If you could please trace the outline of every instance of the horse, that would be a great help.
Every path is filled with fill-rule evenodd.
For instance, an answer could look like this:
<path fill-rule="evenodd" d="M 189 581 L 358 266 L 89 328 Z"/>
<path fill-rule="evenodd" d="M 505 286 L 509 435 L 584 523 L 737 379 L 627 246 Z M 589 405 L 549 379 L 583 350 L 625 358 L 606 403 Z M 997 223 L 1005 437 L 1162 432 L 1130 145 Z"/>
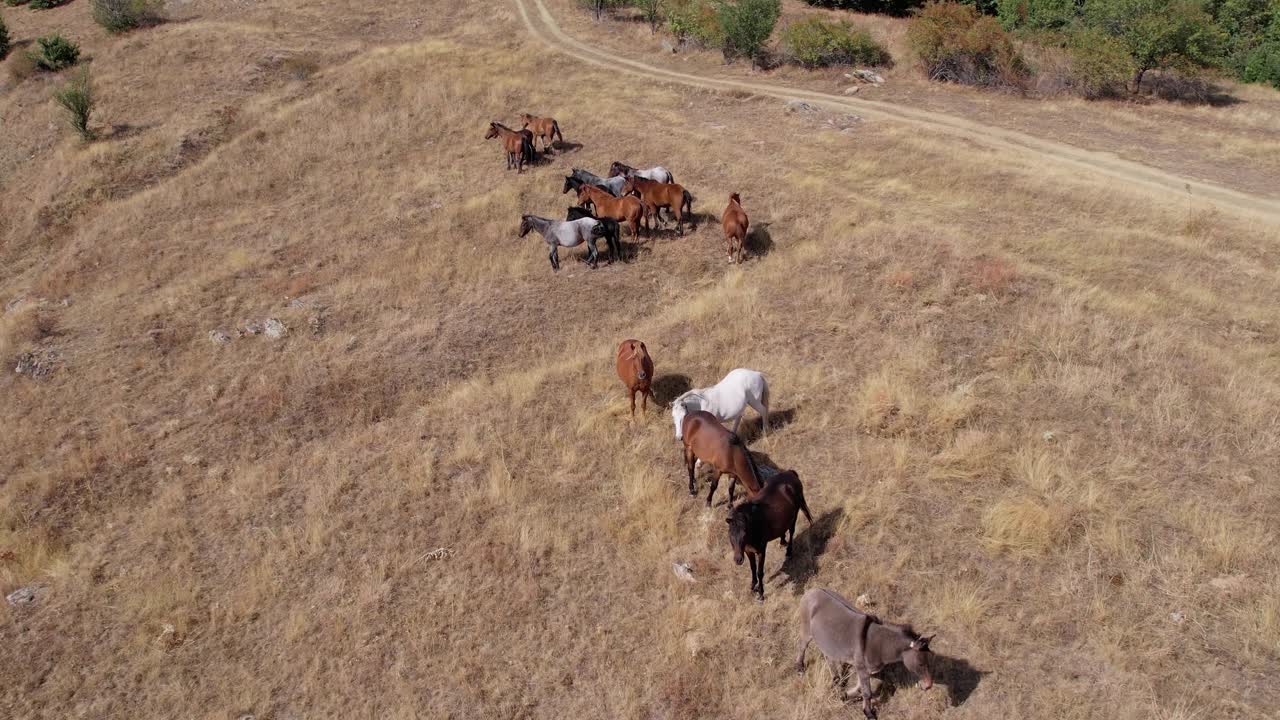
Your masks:
<path fill-rule="evenodd" d="M 626 178 L 622 188 L 622 195 L 637 193 L 644 203 L 646 224 L 647 226 L 650 214 L 656 214 L 662 207 L 672 211 L 676 218 L 678 233 L 683 236 L 683 223 L 685 211 L 690 214 L 690 222 L 692 227 L 692 195 L 679 184 L 660 183 L 634 176 Z M 662 220 L 659 214 L 658 221 Z"/>
<path fill-rule="evenodd" d="M 549 257 L 554 272 L 560 269 L 558 254 L 558 247 L 575 247 L 583 242 L 587 242 L 588 260 L 593 269 L 598 266 L 595 239 L 603 235 L 605 228 L 594 218 L 584 218 L 572 221 L 557 221 L 532 215 L 522 215 L 519 231 L 519 237 L 524 238 L 530 230 L 537 230 L 551 248 Z"/>
<path fill-rule="evenodd" d="M 922 689 L 929 690 L 933 683 L 928 661 L 932 655 L 929 645 L 935 635 L 921 636 L 909 625 L 886 623 L 874 616 L 863 613 L 838 594 L 828 589 L 815 588 L 805 592 L 800 605 L 800 648 L 796 663 L 797 672 L 803 675 L 805 654 L 809 643 L 816 640 L 819 648 L 831 664 L 833 671 L 833 684 L 838 684 L 845 663 L 851 664 L 857 673 L 865 718 L 872 720 L 877 717 L 871 702 L 870 676 L 878 673 L 887 666 L 899 662 L 919 678 Z"/>
<path fill-rule="evenodd" d="M 610 177 L 622 177 L 635 176 L 662 183 L 675 183 L 673 176 L 668 170 L 661 166 L 656 166 L 646 169 L 637 169 L 615 160 L 610 167 Z"/>
<path fill-rule="evenodd" d="M 680 440 L 682 432 L 682 422 L 687 413 L 700 410 L 708 412 L 722 422 L 733 421 L 733 432 L 737 434 L 746 406 L 752 407 L 762 417 L 762 433 L 767 434 L 769 399 L 768 382 L 762 374 L 753 370 L 739 368 L 731 371 L 714 387 L 689 390 L 676 398 L 672 405 L 672 414 L 675 427 L 675 437 Z"/>
<path fill-rule="evenodd" d="M 752 456 L 739 436 L 725 429 L 712 414 L 695 410 L 684 417 L 681 435 L 689 481 L 689 495 L 696 496 L 694 470 L 699 461 L 710 465 L 715 469 L 706 503 L 709 509 L 721 475 L 727 474 L 731 476 L 729 488 L 729 502 L 732 507 L 736 483 L 741 482 L 750 494 L 760 491 L 760 474 Z"/>
<path fill-rule="evenodd" d="M 643 211 L 642 202 L 634 196 L 614 197 L 597 187 L 589 185 L 582 185 L 578 190 L 577 198 L 579 203 L 583 205 L 590 204 L 598 217 L 608 218 L 621 222 L 626 222 L 633 234 L 633 239 L 638 239 L 640 221 Z"/>
<path fill-rule="evenodd" d="M 730 195 L 729 203 L 722 216 L 722 225 L 726 241 L 727 252 L 730 263 L 742 263 L 745 244 L 745 239 L 749 225 L 749 219 L 741 206 L 739 194 L 735 192 Z"/>
<path fill-rule="evenodd" d="M 618 347 L 616 359 L 616 370 L 629 394 L 631 406 L 631 415 L 634 419 L 636 393 L 640 393 L 642 400 L 642 413 L 647 413 L 647 399 L 654 396 L 651 388 L 654 371 L 654 365 L 643 342 L 633 339 L 623 341 Z"/>
<path fill-rule="evenodd" d="M 570 175 L 566 176 L 562 194 L 571 190 L 576 191 L 584 184 L 600 187 L 616 197 L 623 196 L 622 187 L 626 178 L 601 178 L 585 170 L 573 168 Z"/>
<path fill-rule="evenodd" d="M 518 173 L 523 172 L 524 165 L 533 163 L 535 156 L 532 133 L 526 130 L 515 131 L 495 121 L 490 123 L 490 127 L 486 134 L 485 139 L 498 138 L 507 155 L 507 169 L 517 168 Z"/>
<path fill-rule="evenodd" d="M 802 511 L 811 526 L 812 518 L 804 498 L 802 484 L 794 470 L 788 470 L 775 475 L 768 480 L 762 489 L 749 499 L 731 510 L 727 522 L 730 543 L 734 552 L 735 565 L 742 565 L 745 553 L 751 561 L 752 591 L 757 591 L 760 603 L 764 600 L 765 557 L 768 543 L 777 538 L 785 548 L 787 557 L 791 555 L 798 512 Z M 790 530 L 790 544 L 786 536 Z"/>
<path fill-rule="evenodd" d="M 544 153 L 550 149 L 553 138 L 558 138 L 560 142 L 565 142 L 556 119 L 539 117 L 525 113 L 520 115 L 523 124 L 523 128 L 531 130 L 534 136 L 542 139 L 544 143 Z"/>
<path fill-rule="evenodd" d="M 617 221 L 609 218 L 597 218 L 588 208 L 576 206 L 568 209 L 565 220 L 571 221 L 586 218 L 597 219 L 604 229 L 604 233 L 610 254 L 610 261 L 615 262 L 622 259 L 622 249 L 620 239 L 620 229 Z"/>

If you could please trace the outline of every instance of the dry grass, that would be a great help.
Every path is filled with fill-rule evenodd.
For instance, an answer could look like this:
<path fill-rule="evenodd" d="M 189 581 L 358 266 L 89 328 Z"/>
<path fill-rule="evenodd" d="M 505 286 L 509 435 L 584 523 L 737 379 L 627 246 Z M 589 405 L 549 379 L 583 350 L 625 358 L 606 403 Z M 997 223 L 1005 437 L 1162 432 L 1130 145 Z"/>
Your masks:
<path fill-rule="evenodd" d="M 939 633 L 941 693 L 902 687 L 883 706 L 882 717 L 1265 717 L 1280 697 L 1266 679 L 1280 661 L 1280 554 L 1275 549 L 1278 371 L 1276 230 L 1199 208 L 1165 205 L 1135 191 L 887 125 L 861 125 L 856 141 L 768 103 L 636 82 L 524 45 L 511 7 L 388 3 L 363 13 L 304 3 L 208 5 L 197 17 L 121 38 L 85 35 L 107 122 L 126 127 L 88 146 L 51 138 L 34 79 L 1 92 L 0 193 L 19 202 L 0 216 L 0 301 L 23 299 L 0 323 L 0 591 L 45 586 L 35 606 L 0 609 L 0 643 L 24 662 L 0 664 L 0 704 L 16 716 L 169 717 L 849 717 L 820 662 L 794 676 L 796 600 L 810 586 L 871 598 L 876 614 Z M 746 569 L 731 564 L 720 506 L 708 512 L 687 495 L 669 417 L 659 409 L 631 423 L 611 359 L 620 337 L 645 339 L 664 393 L 747 365 L 769 374 L 778 424 L 752 448 L 803 477 L 815 527 L 800 524 L 794 561 L 771 549 L 766 604 L 750 602 Z M 667 164 L 699 199 L 742 192 L 754 224 L 767 223 L 775 247 L 742 267 L 726 267 L 717 223 L 643 247 L 636 262 L 589 271 L 571 250 L 553 275 L 540 242 L 514 238 L 519 212 L 563 213 L 559 178 L 569 165 L 603 169 L 612 160 Z M 581 149 L 517 177 L 481 136 L 485 121 L 526 109 L 554 116 Z M 10 371 L 15 354 L 56 351 L 62 362 L 41 380 Z M 291 328 L 281 341 L 234 331 L 268 317 Z M 762 152 L 753 139 L 766 125 L 786 140 Z M 169 55 L 184 57 L 182 73 L 153 70 Z M 674 577 L 672 562 L 689 563 L 695 584 Z M 48 21 L 79 23 L 71 3 Z"/>

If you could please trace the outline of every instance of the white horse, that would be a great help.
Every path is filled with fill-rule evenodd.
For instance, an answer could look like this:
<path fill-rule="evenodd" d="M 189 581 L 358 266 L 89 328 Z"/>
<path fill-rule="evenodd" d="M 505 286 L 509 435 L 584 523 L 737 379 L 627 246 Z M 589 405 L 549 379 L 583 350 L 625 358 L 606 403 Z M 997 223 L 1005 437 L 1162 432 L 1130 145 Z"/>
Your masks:
<path fill-rule="evenodd" d="M 710 413 L 722 422 L 733 421 L 733 432 L 737 432 L 747 405 L 751 407 L 762 417 L 762 433 L 768 424 L 769 390 L 765 377 L 757 371 L 739 368 L 731 371 L 714 387 L 690 390 L 676 398 L 671 407 L 676 439 L 682 439 L 682 421 L 687 413 L 702 410 Z"/>
<path fill-rule="evenodd" d="M 665 167 L 657 166 L 645 169 L 637 169 L 616 161 L 610 167 L 610 178 L 619 176 L 626 177 L 634 176 L 661 183 L 674 183 L 674 177 Z"/>
<path fill-rule="evenodd" d="M 597 267 L 597 250 L 594 238 L 607 237 L 607 230 L 598 220 L 589 217 L 571 221 L 559 221 L 532 215 L 523 215 L 518 236 L 522 238 L 531 230 L 537 230 L 551 247 L 549 258 L 554 271 L 559 271 L 558 247 L 572 248 L 586 241 L 588 252 L 588 261 L 593 268 Z"/>

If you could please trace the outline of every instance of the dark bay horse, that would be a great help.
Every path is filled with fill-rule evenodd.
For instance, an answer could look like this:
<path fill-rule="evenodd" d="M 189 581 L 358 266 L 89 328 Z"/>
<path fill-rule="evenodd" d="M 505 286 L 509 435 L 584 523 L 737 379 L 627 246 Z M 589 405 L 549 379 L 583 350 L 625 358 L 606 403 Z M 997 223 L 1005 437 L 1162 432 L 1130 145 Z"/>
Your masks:
<path fill-rule="evenodd" d="M 692 195 L 680 185 L 672 183 L 660 183 L 644 179 L 637 176 L 626 177 L 622 190 L 623 195 L 636 193 L 644 203 L 646 225 L 648 226 L 650 216 L 658 213 L 664 207 L 673 212 L 676 218 L 678 234 L 683 235 L 683 223 L 686 212 L 690 215 L 690 222 L 692 226 Z"/>
<path fill-rule="evenodd" d="M 695 465 L 700 461 L 713 467 L 715 472 L 711 482 L 706 504 L 710 508 L 721 475 L 730 474 L 729 501 L 732 506 L 736 483 L 741 482 L 750 494 L 760 490 L 760 475 L 751 455 L 739 436 L 725 428 L 713 414 L 699 410 L 685 414 L 681 426 L 681 439 L 683 444 L 689 484 L 689 495 L 696 495 L 695 482 Z"/>
<path fill-rule="evenodd" d="M 520 174 L 525 164 L 532 164 L 535 157 L 532 133 L 526 130 L 515 131 L 495 121 L 491 123 L 484 139 L 497 138 L 505 151 L 507 159 L 507 169 L 516 168 Z"/>
<path fill-rule="evenodd" d="M 741 565 L 745 556 L 750 560 L 752 579 L 751 589 L 758 592 L 758 600 L 764 600 L 765 563 L 767 544 L 777 538 L 786 549 L 786 556 L 791 555 L 798 513 L 802 511 L 811 526 L 813 521 L 804 497 L 802 484 L 794 470 L 788 470 L 777 474 L 770 478 L 759 492 L 731 510 L 727 521 L 729 528 L 729 539 L 734 551 L 735 563 Z M 786 537 L 790 531 L 790 544 Z"/>

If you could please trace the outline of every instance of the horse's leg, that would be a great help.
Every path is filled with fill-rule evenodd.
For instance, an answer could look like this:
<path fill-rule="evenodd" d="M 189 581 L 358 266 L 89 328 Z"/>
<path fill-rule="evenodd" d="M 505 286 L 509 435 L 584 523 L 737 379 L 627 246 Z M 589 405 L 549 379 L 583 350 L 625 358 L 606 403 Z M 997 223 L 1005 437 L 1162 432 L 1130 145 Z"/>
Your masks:
<path fill-rule="evenodd" d="M 797 673 L 803 675 L 805 668 L 805 657 L 808 647 L 812 640 L 812 636 L 809 630 L 809 624 L 805 621 L 803 627 L 799 650 L 796 662 L 796 669 Z"/>
<path fill-rule="evenodd" d="M 731 475 L 728 491 L 729 495 L 729 507 L 732 511 L 735 495 L 735 491 L 737 483 L 737 479 L 736 476 Z"/>
<path fill-rule="evenodd" d="M 757 559 L 755 554 L 749 552 L 747 553 L 751 574 L 751 583 L 750 592 L 755 592 L 757 585 Z"/>
<path fill-rule="evenodd" d="M 594 237 L 589 237 L 587 242 L 588 248 L 588 261 L 593 269 L 597 269 L 598 265 L 597 250 Z"/>
<path fill-rule="evenodd" d="M 768 416 L 768 410 L 759 399 L 748 398 L 748 405 L 754 409 L 761 417 L 761 426 L 762 436 L 767 436 Z"/>
<path fill-rule="evenodd" d="M 761 546 L 759 554 L 758 563 L 759 582 L 758 587 L 758 601 L 763 603 L 764 599 L 765 573 L 765 563 L 767 547 L 767 542 Z"/>
<path fill-rule="evenodd" d="M 697 461 L 696 457 L 690 448 L 686 448 L 685 453 L 685 460 L 688 472 L 689 494 L 696 497 L 695 480 L 695 468 Z"/>
<path fill-rule="evenodd" d="M 734 423 L 732 431 L 735 435 L 738 433 L 740 425 L 742 419 L 742 415 L 741 413 L 734 419 Z"/>
<path fill-rule="evenodd" d="M 558 272 L 560 265 L 558 259 L 558 248 L 553 243 L 549 256 L 553 270 Z"/>
<path fill-rule="evenodd" d="M 862 696 L 864 716 L 869 720 L 874 720 L 877 716 L 876 712 L 872 705 L 871 698 L 872 694 L 869 674 L 864 669 L 858 668 L 858 689 Z"/>
<path fill-rule="evenodd" d="M 641 391 L 642 407 L 642 415 L 647 416 L 647 402 L 649 395 L 649 391 Z"/>
<path fill-rule="evenodd" d="M 718 469 L 712 477 L 709 494 L 707 495 L 706 505 L 708 509 L 712 506 L 712 499 L 719 483 L 720 475 Z"/>
<path fill-rule="evenodd" d="M 633 420 L 634 418 L 635 404 L 635 397 L 636 391 L 633 387 L 629 392 L 630 398 L 630 414 Z"/>

